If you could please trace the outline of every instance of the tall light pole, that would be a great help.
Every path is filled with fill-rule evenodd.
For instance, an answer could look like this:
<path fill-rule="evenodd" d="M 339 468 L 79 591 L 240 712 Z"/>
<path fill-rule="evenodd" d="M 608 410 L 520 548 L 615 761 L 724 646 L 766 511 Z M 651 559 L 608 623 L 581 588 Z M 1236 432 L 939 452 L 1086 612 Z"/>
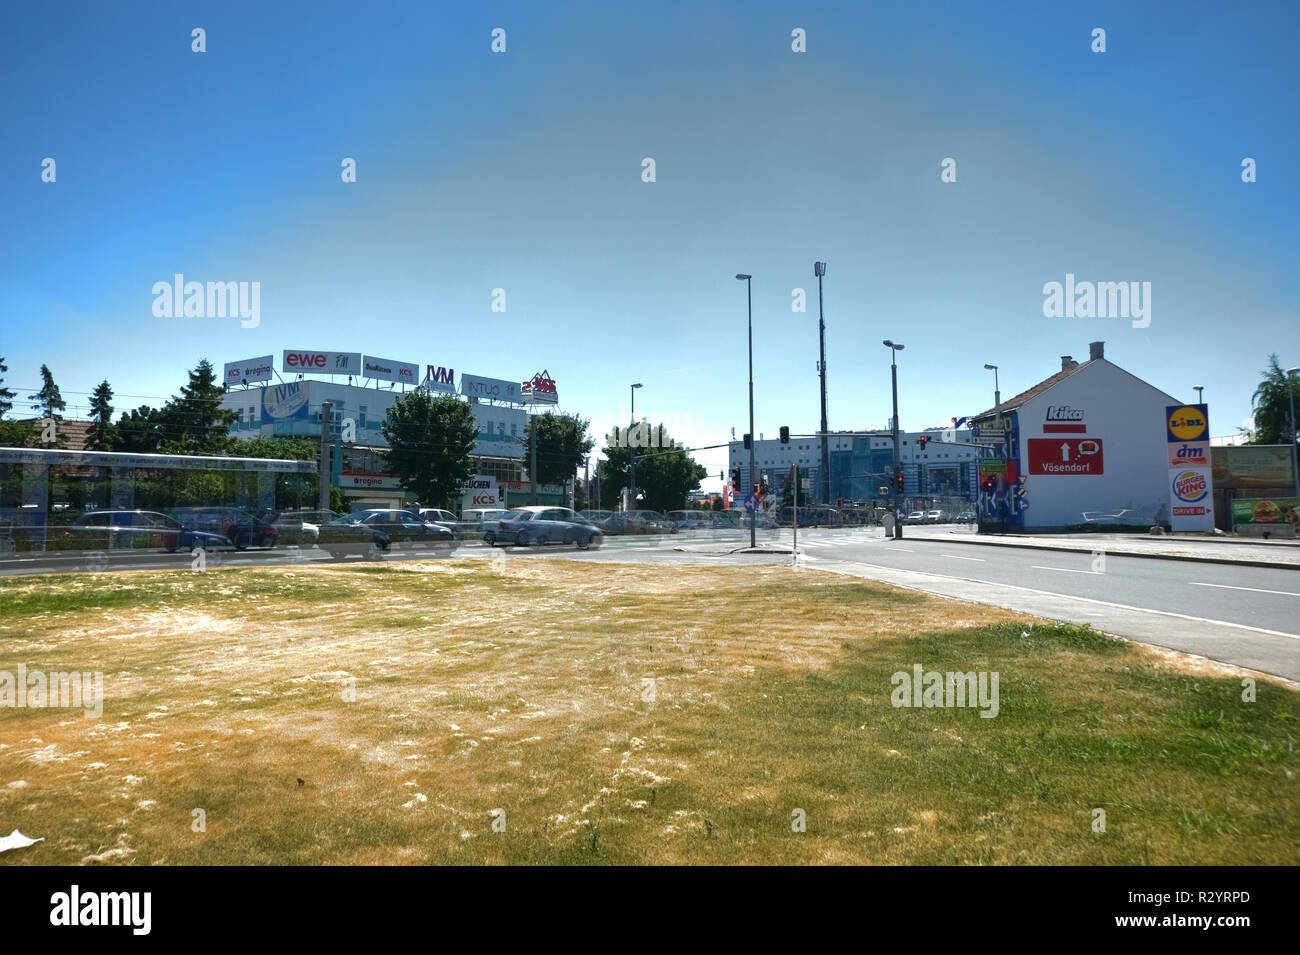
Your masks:
<path fill-rule="evenodd" d="M 1300 467 L 1297 467 L 1297 442 L 1294 394 L 1295 386 L 1295 376 L 1300 371 L 1300 367 L 1294 367 L 1286 370 L 1290 408 L 1291 436 L 1291 450 L 1295 496 L 1300 498 Z"/>
<path fill-rule="evenodd" d="M 904 348 L 904 345 L 895 343 L 890 340 L 884 340 L 883 344 L 891 350 L 891 370 L 893 401 L 893 429 L 894 461 L 900 475 L 902 471 L 902 466 L 899 441 L 899 422 L 896 360 L 896 353 Z M 890 481 L 893 488 L 893 497 L 895 516 L 898 508 L 898 483 L 896 478 Z"/>
<path fill-rule="evenodd" d="M 1203 386 L 1193 386 L 1193 389 L 1198 392 L 1198 404 L 1203 404 Z"/>
<path fill-rule="evenodd" d="M 825 325 L 822 292 L 822 279 L 826 271 L 826 262 L 814 262 L 815 275 L 818 279 L 819 305 L 819 328 L 820 360 L 818 366 L 820 377 L 821 418 L 820 424 L 821 444 L 822 504 L 830 505 L 830 484 L 828 438 L 827 390 L 826 377 Z"/>
<path fill-rule="evenodd" d="M 636 445 L 630 442 L 630 482 L 628 511 L 635 511 L 636 493 Z M 634 383 L 630 385 L 631 403 L 632 427 L 636 428 L 635 411 L 635 391 L 643 387 L 643 383 Z"/>
<path fill-rule="evenodd" d="M 750 432 L 749 465 L 750 485 L 754 484 L 756 471 L 754 447 L 756 436 L 754 429 L 753 368 L 752 345 L 752 276 L 748 274 L 737 274 L 735 279 L 747 282 L 748 332 L 749 374 L 749 422 Z M 756 525 L 757 515 L 756 510 L 750 512 L 751 536 L 751 547 L 756 548 Z"/>

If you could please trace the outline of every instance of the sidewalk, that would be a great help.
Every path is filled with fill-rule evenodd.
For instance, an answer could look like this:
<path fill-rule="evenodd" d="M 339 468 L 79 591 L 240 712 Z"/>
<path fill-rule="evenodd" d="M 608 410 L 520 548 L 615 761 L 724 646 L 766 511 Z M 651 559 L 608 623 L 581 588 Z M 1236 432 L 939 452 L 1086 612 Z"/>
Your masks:
<path fill-rule="evenodd" d="M 1130 534 L 1047 535 L 1007 534 L 976 534 L 969 530 L 934 529 L 912 526 L 904 529 L 904 537 L 940 540 L 950 543 L 976 544 L 1031 549 L 1093 552 L 1104 551 L 1107 555 L 1227 563 L 1239 565 L 1300 570 L 1300 544 L 1296 541 L 1247 540 L 1209 536 L 1141 536 Z"/>

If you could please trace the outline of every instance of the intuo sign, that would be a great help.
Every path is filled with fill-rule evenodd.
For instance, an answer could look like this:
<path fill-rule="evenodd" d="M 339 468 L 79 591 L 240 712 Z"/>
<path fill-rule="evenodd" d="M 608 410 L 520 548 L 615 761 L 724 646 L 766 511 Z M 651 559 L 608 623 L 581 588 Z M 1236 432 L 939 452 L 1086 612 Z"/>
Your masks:
<path fill-rule="evenodd" d="M 491 400 L 521 404 L 521 387 L 518 382 L 483 377 L 461 373 L 461 394 L 481 400 Z"/>

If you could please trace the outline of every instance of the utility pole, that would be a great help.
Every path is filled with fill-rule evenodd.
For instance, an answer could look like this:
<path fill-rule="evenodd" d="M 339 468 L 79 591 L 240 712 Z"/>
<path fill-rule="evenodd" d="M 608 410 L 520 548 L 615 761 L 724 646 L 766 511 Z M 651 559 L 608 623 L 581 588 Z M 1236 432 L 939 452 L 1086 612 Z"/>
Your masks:
<path fill-rule="evenodd" d="M 737 274 L 736 279 L 747 281 L 748 342 L 749 364 L 749 424 L 750 428 L 749 469 L 751 487 L 757 481 L 754 445 L 757 438 L 754 429 L 753 369 L 752 352 L 752 276 L 748 274 Z M 756 548 L 757 499 L 755 499 L 754 510 L 750 512 L 751 536 L 751 548 Z"/>
<path fill-rule="evenodd" d="M 330 458 L 332 419 L 332 402 L 326 401 L 321 404 L 320 418 L 321 424 L 319 464 L 318 468 L 319 480 L 318 509 L 328 512 L 330 508 L 330 487 L 331 477 Z"/>
<path fill-rule="evenodd" d="M 830 505 L 830 488 L 826 368 L 825 329 L 822 293 L 822 279 L 826 270 L 826 262 L 815 262 L 815 274 L 818 279 L 819 305 L 819 327 L 820 359 L 818 366 L 820 379 L 821 421 L 820 419 L 821 445 L 822 504 Z"/>
<path fill-rule="evenodd" d="M 538 502 L 537 455 L 538 436 L 536 432 L 536 419 L 535 415 L 530 414 L 528 431 L 530 440 L 530 471 L 531 503 L 535 506 Z"/>

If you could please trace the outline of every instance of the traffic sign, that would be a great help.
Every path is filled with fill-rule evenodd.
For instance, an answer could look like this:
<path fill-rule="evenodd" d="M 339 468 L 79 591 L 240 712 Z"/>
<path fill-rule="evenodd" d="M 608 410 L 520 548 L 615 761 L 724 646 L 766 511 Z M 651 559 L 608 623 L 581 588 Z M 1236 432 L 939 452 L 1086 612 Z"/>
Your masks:
<path fill-rule="evenodd" d="M 755 510 L 756 500 L 754 495 L 750 494 L 746 498 L 744 505 L 746 511 L 752 512 Z"/>
<path fill-rule="evenodd" d="M 1027 440 L 1028 451 L 1029 473 L 1041 475 L 1100 475 L 1104 473 L 1104 464 L 1102 442 L 1100 438 L 1062 437 L 1056 438 L 1040 438 Z"/>

